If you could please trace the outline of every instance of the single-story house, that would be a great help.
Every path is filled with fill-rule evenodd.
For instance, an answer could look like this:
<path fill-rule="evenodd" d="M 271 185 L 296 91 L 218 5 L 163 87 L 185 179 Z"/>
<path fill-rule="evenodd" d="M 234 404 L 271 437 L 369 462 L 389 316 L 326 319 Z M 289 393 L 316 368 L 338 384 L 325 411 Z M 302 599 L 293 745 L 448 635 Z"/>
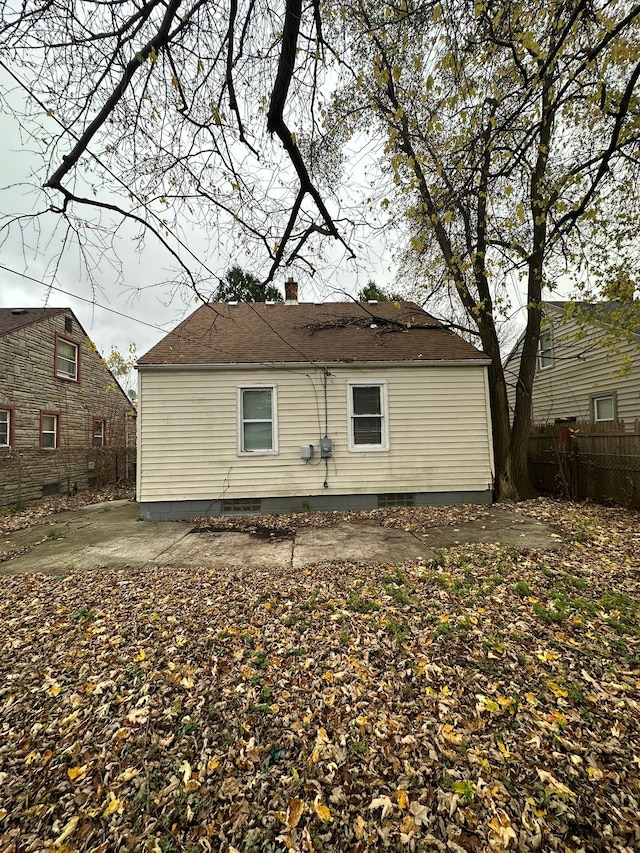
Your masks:
<path fill-rule="evenodd" d="M 399 505 L 488 503 L 492 501 L 493 457 L 487 374 L 487 357 L 413 303 L 375 302 L 299 303 L 295 282 L 289 282 L 286 303 L 205 303 L 139 360 L 137 492 L 142 520 L 167 520 L 241 513 L 275 513 L 302 510 L 369 509 Z"/>

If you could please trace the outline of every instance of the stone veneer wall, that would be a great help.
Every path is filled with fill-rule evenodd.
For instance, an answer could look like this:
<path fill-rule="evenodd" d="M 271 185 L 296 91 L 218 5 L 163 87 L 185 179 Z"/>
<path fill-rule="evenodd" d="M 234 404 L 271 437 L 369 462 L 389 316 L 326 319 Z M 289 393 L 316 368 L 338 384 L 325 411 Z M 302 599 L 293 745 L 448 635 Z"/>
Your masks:
<path fill-rule="evenodd" d="M 135 462 L 135 423 L 133 407 L 114 379 L 103 360 L 71 312 L 63 311 L 0 337 L 0 408 L 10 407 L 13 420 L 13 447 L 0 448 L 0 505 L 35 500 L 55 491 L 65 494 L 103 485 L 130 476 Z M 58 378 L 55 374 L 56 333 L 78 344 L 80 355 L 79 382 Z M 43 449 L 40 445 L 40 414 L 43 410 L 59 414 L 59 448 Z M 94 417 L 106 421 L 106 444 L 105 448 L 93 447 Z M 71 319 L 71 331 L 65 331 L 65 317 Z"/>

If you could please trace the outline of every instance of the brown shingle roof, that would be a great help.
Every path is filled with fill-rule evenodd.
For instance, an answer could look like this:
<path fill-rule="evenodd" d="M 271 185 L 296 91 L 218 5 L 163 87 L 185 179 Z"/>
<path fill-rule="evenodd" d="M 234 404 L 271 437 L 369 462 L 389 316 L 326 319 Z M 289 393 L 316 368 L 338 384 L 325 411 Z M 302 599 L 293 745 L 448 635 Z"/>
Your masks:
<path fill-rule="evenodd" d="M 306 303 L 290 304 L 242 303 L 235 305 L 218 303 L 201 306 L 138 361 L 140 365 L 297 363 L 306 362 L 324 363 L 374 361 L 473 360 L 485 357 L 476 348 L 443 326 L 414 303 L 382 302 L 378 304 L 344 302 L 318 304 Z"/>
<path fill-rule="evenodd" d="M 70 309 L 60 308 L 0 308 L 0 336 L 48 318 L 62 312 L 67 312 L 72 313 Z"/>

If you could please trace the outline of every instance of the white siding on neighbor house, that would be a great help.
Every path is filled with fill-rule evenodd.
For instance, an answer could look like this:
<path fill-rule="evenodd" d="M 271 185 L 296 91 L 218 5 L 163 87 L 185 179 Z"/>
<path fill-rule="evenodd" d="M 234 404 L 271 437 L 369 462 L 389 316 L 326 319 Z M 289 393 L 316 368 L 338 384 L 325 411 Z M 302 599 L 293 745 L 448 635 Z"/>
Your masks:
<path fill-rule="evenodd" d="M 400 492 L 484 491 L 492 486 L 492 456 L 485 366 L 449 366 L 381 367 L 331 367 L 327 383 L 327 434 L 334 442 L 327 470 L 319 452 L 319 440 L 325 433 L 325 408 L 322 370 L 314 368 L 188 369 L 141 369 L 139 379 L 138 500 L 142 502 L 322 494 L 328 495 Z M 389 429 L 389 451 L 348 452 L 347 380 L 362 382 L 381 380 L 387 381 Z M 238 455 L 238 386 L 275 385 L 278 417 L 278 453 Z M 315 455 L 309 464 L 300 458 L 300 445 L 313 443 Z"/>
<path fill-rule="evenodd" d="M 621 342 L 617 347 L 617 353 L 611 353 L 606 347 L 594 343 L 594 337 L 597 333 L 576 339 L 580 331 L 575 319 L 562 325 L 558 319 L 551 327 L 553 346 L 553 365 L 541 369 L 536 363 L 532 402 L 532 423 L 538 424 L 551 422 L 555 420 L 576 417 L 578 421 L 593 421 L 592 397 L 614 393 L 617 400 L 617 419 L 632 424 L 640 415 L 640 343 Z M 521 343 L 505 368 L 510 406 L 512 413 L 515 402 L 515 386 L 519 367 Z M 632 372 L 628 375 L 619 375 L 626 357 L 631 358 Z"/>

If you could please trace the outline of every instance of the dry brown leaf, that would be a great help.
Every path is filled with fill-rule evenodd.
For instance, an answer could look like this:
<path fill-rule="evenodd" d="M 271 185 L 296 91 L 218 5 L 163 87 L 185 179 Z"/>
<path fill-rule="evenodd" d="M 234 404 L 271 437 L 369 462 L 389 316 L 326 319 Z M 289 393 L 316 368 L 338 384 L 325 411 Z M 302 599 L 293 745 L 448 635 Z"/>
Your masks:
<path fill-rule="evenodd" d="M 291 798 L 289 801 L 284 823 L 285 822 L 290 828 L 295 828 L 298 824 L 304 810 L 304 801 L 298 798 Z"/>

